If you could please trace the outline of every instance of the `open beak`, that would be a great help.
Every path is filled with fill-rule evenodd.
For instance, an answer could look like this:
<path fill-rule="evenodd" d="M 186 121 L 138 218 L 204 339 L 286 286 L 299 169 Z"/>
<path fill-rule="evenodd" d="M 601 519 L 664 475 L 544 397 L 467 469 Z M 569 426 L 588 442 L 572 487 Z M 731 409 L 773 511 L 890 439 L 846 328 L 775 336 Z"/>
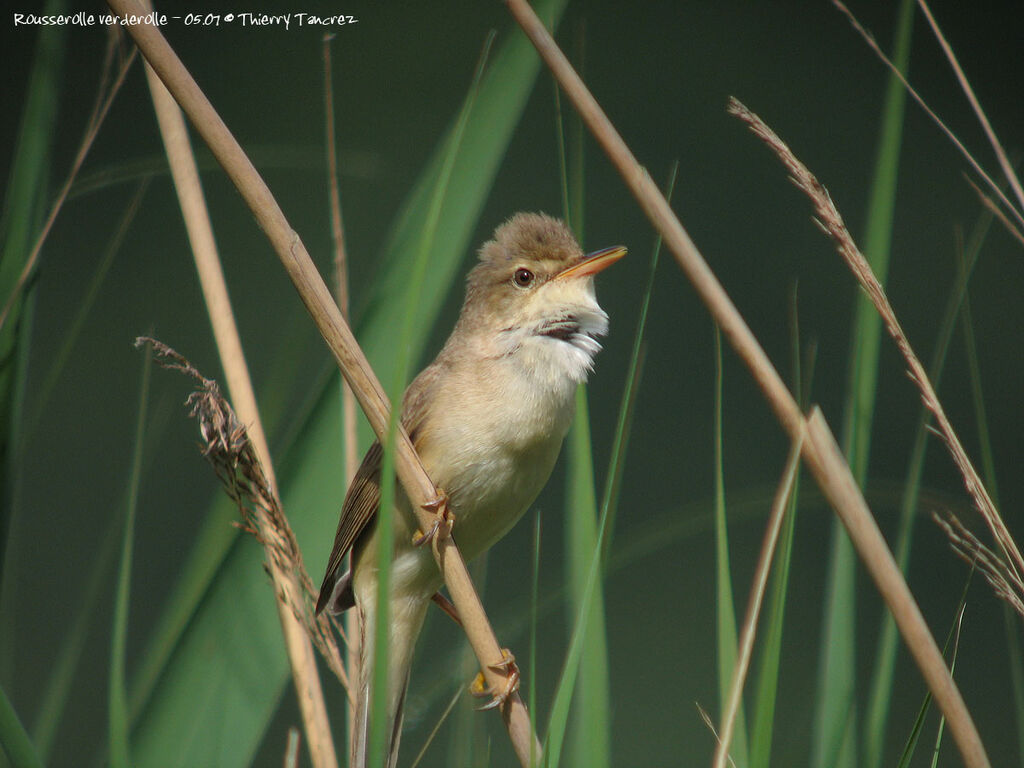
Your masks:
<path fill-rule="evenodd" d="M 623 246 L 615 246 L 597 251 L 587 255 L 582 261 L 558 273 L 555 279 L 560 280 L 571 278 L 577 278 L 594 275 L 608 267 L 626 255 L 628 249 Z"/>

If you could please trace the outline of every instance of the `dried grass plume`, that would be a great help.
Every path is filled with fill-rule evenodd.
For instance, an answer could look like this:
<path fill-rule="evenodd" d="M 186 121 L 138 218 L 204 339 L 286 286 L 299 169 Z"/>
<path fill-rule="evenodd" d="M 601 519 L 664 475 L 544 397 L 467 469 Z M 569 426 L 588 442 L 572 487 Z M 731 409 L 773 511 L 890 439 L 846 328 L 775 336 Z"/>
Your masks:
<path fill-rule="evenodd" d="M 889 334 L 894 340 L 908 367 L 907 373 L 919 390 L 924 404 L 934 417 L 936 426 L 932 430 L 942 439 L 961 474 L 968 492 L 996 542 L 999 552 L 991 554 L 1000 561 L 1000 570 L 1010 576 L 1010 583 L 1024 585 L 1024 559 L 979 475 L 968 457 L 939 400 L 924 367 L 914 352 L 880 283 L 850 234 L 827 190 L 768 125 L 734 97 L 728 103 L 728 112 L 743 121 L 778 157 L 790 175 L 790 180 L 809 197 L 814 207 L 816 224 L 827 234 L 878 312 Z M 1019 610 L 1024 591 L 1011 604 Z"/>
<path fill-rule="evenodd" d="M 286 582 L 273 584 L 279 599 L 288 606 L 347 691 L 348 681 L 340 653 L 327 616 L 315 617 L 312 608 L 316 595 L 312 582 L 305 568 L 296 538 L 281 507 L 271 489 L 244 425 L 239 422 L 232 408 L 222 394 L 216 381 L 205 377 L 184 357 L 170 347 L 151 337 L 137 337 L 136 347 L 151 343 L 159 364 L 167 369 L 180 371 L 194 380 L 197 386 L 186 400 L 191 416 L 197 420 L 202 438 L 201 451 L 213 468 L 225 491 L 238 507 L 242 520 L 239 526 L 252 535 L 264 546 L 268 557 L 273 559 L 279 573 L 286 574 Z M 265 564 L 265 569 L 272 578 L 275 570 Z"/>

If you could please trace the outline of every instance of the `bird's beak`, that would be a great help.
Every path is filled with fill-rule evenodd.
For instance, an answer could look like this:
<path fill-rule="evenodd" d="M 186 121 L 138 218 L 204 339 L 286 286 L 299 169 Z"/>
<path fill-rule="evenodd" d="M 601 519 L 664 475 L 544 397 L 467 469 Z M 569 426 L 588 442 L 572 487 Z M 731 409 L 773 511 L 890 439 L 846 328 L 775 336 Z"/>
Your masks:
<path fill-rule="evenodd" d="M 608 267 L 626 255 L 627 249 L 623 246 L 615 246 L 597 251 L 587 255 L 582 261 L 568 268 L 557 274 L 555 279 L 560 280 L 594 275 Z"/>

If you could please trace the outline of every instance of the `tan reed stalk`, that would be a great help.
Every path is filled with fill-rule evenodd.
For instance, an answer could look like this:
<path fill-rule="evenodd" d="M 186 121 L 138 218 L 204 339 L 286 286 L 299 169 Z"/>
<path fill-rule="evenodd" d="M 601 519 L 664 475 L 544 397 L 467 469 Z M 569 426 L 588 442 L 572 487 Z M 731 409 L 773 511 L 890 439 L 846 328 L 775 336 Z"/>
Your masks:
<path fill-rule="evenodd" d="M 909 376 L 919 390 L 925 406 L 932 414 L 937 426 L 935 430 L 945 443 L 963 478 L 967 490 L 1001 550 L 1006 569 L 1014 576 L 1017 583 L 1024 581 L 1024 559 L 978 473 L 967 455 L 936 394 L 925 369 L 914 352 L 881 285 L 854 241 L 827 191 L 816 178 L 792 153 L 786 144 L 758 117 L 733 98 L 728 110 L 745 122 L 758 137 L 763 140 L 782 162 L 795 185 L 810 198 L 814 206 L 817 223 L 830 238 L 876 309 L 906 362 Z"/>
<path fill-rule="evenodd" d="M 296 232 L 292 229 L 258 172 L 156 26 L 140 24 L 126 27 L 139 48 L 198 131 L 244 199 L 267 236 L 360 403 L 377 437 L 384 440 L 388 434 L 389 404 L 386 395 Z M 504 691 L 514 679 L 452 537 L 435 535 L 430 545 L 460 616 L 470 644 L 481 665 L 488 686 L 495 691 Z M 405 431 L 398 427 L 395 469 L 425 532 L 430 529 L 437 517 L 424 507 L 439 495 L 423 468 Z M 518 758 L 524 766 L 529 765 L 531 749 L 540 750 L 525 707 L 517 691 L 513 691 L 499 708 Z M 143 15 L 137 0 L 109 0 L 108 4 L 117 15 Z"/>
<path fill-rule="evenodd" d="M 350 688 L 339 650 L 329 620 L 314 615 L 313 606 L 316 595 L 313 584 L 305 568 L 295 535 L 285 516 L 278 497 L 272 489 L 251 437 L 221 393 L 218 383 L 204 377 L 182 356 L 170 347 L 151 337 L 137 337 L 136 346 L 150 343 L 156 354 L 156 361 L 164 368 L 180 371 L 196 381 L 196 389 L 187 400 L 191 416 L 197 419 L 204 442 L 202 453 L 212 465 L 228 496 L 236 503 L 242 518 L 238 527 L 254 536 L 265 548 L 268 561 L 287 574 L 288 590 L 279 589 L 275 582 L 276 594 L 292 612 L 346 690 Z M 273 567 L 269 564 L 264 567 L 269 573 Z"/>
<path fill-rule="evenodd" d="M 918 0 L 918 5 L 921 9 L 955 74 L 957 79 L 997 157 L 1000 167 L 1015 195 L 1020 209 L 1024 211 L 1024 190 L 1004 149 L 989 121 L 960 65 L 956 56 L 937 23 L 926 0 Z"/>
<path fill-rule="evenodd" d="M 1006 561 L 981 542 L 978 538 L 965 527 L 955 515 L 949 513 L 945 520 L 933 511 L 932 518 L 945 532 L 950 541 L 955 552 L 970 565 L 980 571 L 993 588 L 997 595 L 1005 601 L 1019 614 L 1024 618 L 1024 583 L 1019 576 L 1006 566 Z"/>
<path fill-rule="evenodd" d="M 823 416 L 816 407 L 807 420 L 776 370 L 646 170 L 639 164 L 526 0 L 506 0 L 506 4 L 570 99 L 677 260 L 719 327 L 751 372 L 783 427 L 794 441 L 807 429 L 802 454 L 816 481 L 845 526 L 858 553 L 875 582 L 939 706 L 947 718 L 958 747 L 968 767 L 977 768 L 990 765 L 980 737 L 939 650 Z"/>
<path fill-rule="evenodd" d="M 151 68 L 146 65 L 147 79 L 207 308 L 230 394 L 242 423 L 248 425 L 247 429 L 276 507 L 281 508 L 272 461 L 233 312 L 185 122 L 174 100 Z M 275 528 L 284 520 L 283 512 L 276 521 L 258 504 L 253 515 L 259 538 L 265 545 L 267 568 L 273 582 L 275 598 L 312 762 L 315 768 L 336 768 L 338 763 L 311 640 L 291 607 L 309 602 L 295 568 L 289 568 L 274 555 L 273 546 L 284 534 Z"/>
<path fill-rule="evenodd" d="M 1021 211 L 1014 207 L 1003 191 L 982 168 L 962 143 L 929 106 L 911 85 L 904 75 L 891 61 L 881 49 L 873 37 L 858 21 L 841 0 L 831 0 L 837 9 L 846 16 L 851 25 L 876 55 L 890 71 L 903 85 L 907 92 L 952 143 L 955 147 L 1016 220 L 1015 224 L 1008 223 L 1004 217 L 1000 217 L 1012 234 L 1019 239 L 1023 238 L 1024 216 Z M 1016 189 L 1020 185 L 1009 163 L 1002 166 L 1007 176 Z M 1002 148 L 992 132 L 989 136 L 995 147 L 1002 165 L 1004 154 Z M 977 108 L 979 119 L 985 127 L 988 123 L 978 104 Z M 959 72 L 959 67 L 954 57 L 952 61 L 955 70 Z M 975 103 L 972 91 L 968 97 Z M 935 27 L 941 42 L 945 42 Z M 1024 207 L 1024 199 L 1020 203 Z"/>
<path fill-rule="evenodd" d="M 710 732 L 717 743 L 720 743 L 721 740 L 709 713 L 697 702 L 695 704 L 699 717 Z M 726 759 L 728 763 L 732 768 L 736 768 L 736 764 L 732 757 L 726 751 Z"/>
<path fill-rule="evenodd" d="M 755 635 L 769 575 L 785 513 L 794 484 L 803 441 L 802 435 L 791 447 L 782 477 L 773 500 L 761 550 L 748 602 L 744 623 L 741 632 L 737 657 L 733 672 L 727 705 L 725 709 L 713 763 L 714 768 L 725 768 L 729 754 L 729 748 L 742 696 L 742 692 L 752 656 Z"/>
<path fill-rule="evenodd" d="M 335 299 L 343 318 L 349 323 L 348 259 L 344 236 L 335 134 L 335 115 L 332 80 L 330 43 L 335 35 L 325 35 L 323 42 L 324 71 L 326 161 L 329 186 L 329 204 L 335 285 L 334 289 Z M 356 403 L 351 387 L 343 379 L 342 388 L 343 443 L 345 461 L 345 477 L 348 482 L 356 474 L 359 461 L 356 425 Z M 350 642 L 358 642 L 358 637 L 350 636 Z"/>
<path fill-rule="evenodd" d="M 969 177 L 965 177 L 968 184 L 975 192 L 983 206 L 989 210 L 1000 222 L 1009 233 L 1024 246 L 1024 232 L 1012 223 L 995 200 L 981 191 L 981 190 Z"/>

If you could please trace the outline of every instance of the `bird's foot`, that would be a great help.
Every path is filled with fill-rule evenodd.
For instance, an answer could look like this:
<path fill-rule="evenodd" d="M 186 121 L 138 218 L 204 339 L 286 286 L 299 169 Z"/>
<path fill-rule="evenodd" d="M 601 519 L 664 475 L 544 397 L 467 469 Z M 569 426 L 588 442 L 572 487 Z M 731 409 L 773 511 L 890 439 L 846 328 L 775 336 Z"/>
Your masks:
<path fill-rule="evenodd" d="M 423 504 L 421 508 L 434 513 L 435 519 L 431 527 L 426 533 L 418 531 L 413 535 L 412 542 L 413 546 L 420 547 L 429 543 L 438 536 L 438 542 L 450 534 L 456 518 L 448 506 L 448 496 L 444 490 L 438 488 L 438 495 L 433 499 Z"/>
<path fill-rule="evenodd" d="M 490 701 L 477 709 L 483 711 L 498 708 L 504 705 L 508 698 L 518 691 L 520 683 L 520 673 L 513 654 L 507 649 L 502 648 L 503 658 L 501 662 L 488 666 L 492 670 L 506 673 L 506 681 L 502 690 L 498 691 L 487 685 L 483 672 L 477 674 L 470 686 L 469 691 L 472 696 L 479 698 L 491 697 Z"/>

